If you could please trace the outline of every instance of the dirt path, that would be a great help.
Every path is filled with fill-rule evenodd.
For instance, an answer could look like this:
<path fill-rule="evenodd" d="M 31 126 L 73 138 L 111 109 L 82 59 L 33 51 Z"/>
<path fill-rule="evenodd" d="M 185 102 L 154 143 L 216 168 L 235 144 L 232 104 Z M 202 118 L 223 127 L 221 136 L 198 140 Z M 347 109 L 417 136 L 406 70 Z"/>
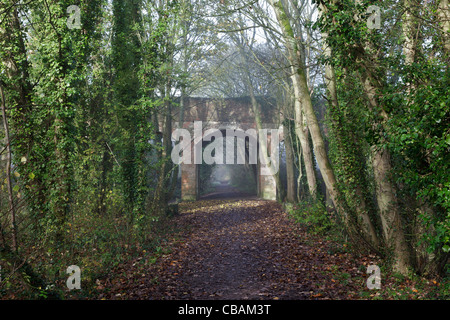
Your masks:
<path fill-rule="evenodd" d="M 282 213 L 274 202 L 255 200 L 248 200 L 210 201 L 211 206 L 205 213 L 195 215 L 194 220 L 198 227 L 190 242 L 186 244 L 190 258 L 184 260 L 183 273 L 179 280 L 184 283 L 187 294 L 184 298 L 206 299 L 210 298 L 233 299 L 259 299 L 271 296 L 280 285 L 280 278 L 283 271 L 280 252 L 282 226 L 276 216 Z M 305 291 L 309 294 L 310 288 L 294 285 L 290 289 L 290 297 L 300 299 L 305 298 Z"/>
<path fill-rule="evenodd" d="M 122 280 L 121 292 L 111 290 L 101 296 L 110 299 L 297 299 L 346 299 L 362 288 L 362 272 L 350 263 L 351 257 L 335 244 L 309 236 L 284 213 L 278 203 L 251 198 L 247 199 L 228 199 L 205 200 L 181 204 L 181 213 L 175 220 L 181 227 L 189 229 L 167 254 L 162 255 L 156 262 L 149 265 L 138 260 L 123 270 L 129 279 Z M 348 277 L 341 279 L 341 268 L 345 268 Z"/>

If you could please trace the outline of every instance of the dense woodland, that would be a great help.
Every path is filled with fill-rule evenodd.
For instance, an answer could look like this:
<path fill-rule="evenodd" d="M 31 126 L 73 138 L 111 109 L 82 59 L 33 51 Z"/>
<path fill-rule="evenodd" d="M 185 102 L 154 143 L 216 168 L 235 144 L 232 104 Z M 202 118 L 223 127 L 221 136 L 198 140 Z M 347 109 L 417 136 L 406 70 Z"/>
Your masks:
<path fill-rule="evenodd" d="M 172 122 L 183 121 L 184 101 L 189 96 L 221 98 L 250 97 L 257 124 L 264 110 L 258 101 L 265 98 L 280 114 L 280 123 L 285 129 L 283 165 L 276 177 L 279 202 L 294 204 L 298 219 L 316 224 L 317 229 L 337 228 L 355 251 L 376 253 L 396 272 L 404 275 L 412 273 L 425 277 L 447 276 L 450 247 L 450 13 L 448 0 L 333 0 L 329 1 L 285 0 L 27 0 L 0 0 L 0 98 L 2 126 L 0 132 L 0 253 L 1 271 L 0 296 L 43 298 L 62 295 L 54 285 L 65 282 L 67 265 L 81 265 L 86 279 L 106 273 L 135 252 L 156 252 L 164 247 L 165 226 L 170 224 L 167 205 L 179 192 L 178 167 L 170 160 Z M 380 7 L 379 17 L 368 9 L 371 4 Z M 380 28 L 373 28 L 373 22 L 379 18 Z M 69 10 L 72 5 L 78 6 L 81 11 Z"/>

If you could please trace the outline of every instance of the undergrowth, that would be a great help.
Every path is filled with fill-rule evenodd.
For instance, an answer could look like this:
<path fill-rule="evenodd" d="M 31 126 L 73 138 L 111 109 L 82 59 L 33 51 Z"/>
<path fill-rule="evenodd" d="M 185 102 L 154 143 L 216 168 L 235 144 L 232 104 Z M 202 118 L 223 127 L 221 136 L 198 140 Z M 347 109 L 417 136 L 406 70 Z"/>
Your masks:
<path fill-rule="evenodd" d="M 284 207 L 290 218 L 303 227 L 308 233 L 319 239 L 328 240 L 327 245 L 328 249 L 326 253 L 330 256 L 349 253 L 353 256 L 353 262 L 357 264 L 361 270 L 360 276 L 351 278 L 354 283 L 358 283 L 359 291 L 353 292 L 349 292 L 349 299 L 384 300 L 446 300 L 450 299 L 450 281 L 448 270 L 445 276 L 432 278 L 421 276 L 415 273 L 411 272 L 407 275 L 403 275 L 393 272 L 389 264 L 373 254 L 362 255 L 360 251 L 356 250 L 341 231 L 338 224 L 334 221 L 328 212 L 324 203 L 321 199 L 315 200 L 304 200 L 294 205 L 285 202 Z M 369 290 L 366 283 L 369 275 L 366 274 L 367 261 L 371 261 L 379 266 L 381 270 L 381 289 Z M 335 270 L 329 270 L 334 279 L 345 285 L 350 281 L 350 276 L 344 267 L 341 269 L 336 266 Z"/>
<path fill-rule="evenodd" d="M 328 213 L 325 205 L 323 201 L 319 198 L 315 200 L 310 199 L 301 201 L 294 207 L 293 207 L 288 211 L 292 218 L 294 218 L 295 222 L 306 228 L 309 233 L 316 235 L 326 235 L 332 233 L 332 231 L 335 231 L 337 226 Z"/>
<path fill-rule="evenodd" d="M 76 224 L 68 224 L 67 229 L 69 244 L 61 244 L 57 246 L 50 246 L 45 242 L 30 244 L 21 248 L 18 256 L 25 257 L 22 261 L 15 261 L 3 255 L 0 260 L 0 299 L 18 299 L 33 300 L 83 298 L 88 297 L 91 290 L 95 285 L 96 280 L 106 276 L 118 266 L 123 263 L 137 257 L 147 257 L 150 262 L 164 250 L 165 240 L 176 232 L 168 217 L 152 217 L 145 228 L 141 230 L 131 230 L 125 219 L 118 217 L 95 217 L 91 215 L 82 219 L 78 219 Z M 77 265 L 81 270 L 81 278 L 82 290 L 68 290 L 66 282 L 70 274 L 66 274 L 67 268 L 72 265 Z M 28 266 L 38 280 L 32 278 L 23 271 L 23 265 Z"/>

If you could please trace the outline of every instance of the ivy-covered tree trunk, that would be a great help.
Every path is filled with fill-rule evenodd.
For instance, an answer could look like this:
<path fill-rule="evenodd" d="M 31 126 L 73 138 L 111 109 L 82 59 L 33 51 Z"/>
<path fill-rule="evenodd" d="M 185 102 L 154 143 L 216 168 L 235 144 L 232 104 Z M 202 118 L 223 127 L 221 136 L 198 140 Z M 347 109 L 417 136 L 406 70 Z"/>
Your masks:
<path fill-rule="evenodd" d="M 53 91 L 53 101 L 48 102 L 52 107 L 52 123 L 48 135 L 52 135 L 53 145 L 53 163 L 49 169 L 50 173 L 51 189 L 50 208 L 55 227 L 55 245 L 65 244 L 65 227 L 70 211 L 70 205 L 72 200 L 73 172 L 73 162 L 71 158 L 74 146 L 74 135 L 73 120 L 74 114 L 73 101 L 69 92 L 69 88 L 73 83 L 73 72 L 77 69 L 77 64 L 70 65 L 71 54 L 80 48 L 80 40 L 77 36 L 73 36 L 69 33 L 65 32 L 67 27 L 58 23 L 53 17 L 53 12 L 60 10 L 64 13 L 69 5 L 67 1 L 63 1 L 54 6 L 45 4 L 50 17 L 49 20 L 49 36 L 52 46 L 56 49 L 52 52 L 49 52 L 47 58 L 52 62 L 54 78 L 50 79 L 48 84 Z M 65 21 L 64 16 L 60 19 Z"/>
<path fill-rule="evenodd" d="M 171 138 L 172 132 L 172 108 L 170 98 L 170 91 L 167 90 L 171 87 L 167 84 L 163 90 L 166 96 L 165 99 L 163 120 L 161 124 L 163 129 L 161 151 L 159 159 L 161 165 L 158 176 L 158 180 L 153 201 L 153 205 L 152 209 L 154 214 L 160 215 L 166 213 L 167 205 L 169 200 L 168 197 L 170 193 L 171 181 L 171 174 L 176 174 L 172 172 L 173 164 L 172 160 L 170 158 L 172 147 L 172 142 Z"/>
<path fill-rule="evenodd" d="M 378 144 L 371 147 L 371 156 L 374 174 L 377 202 L 386 246 L 390 249 L 393 255 L 392 259 L 394 270 L 402 274 L 407 274 L 408 270 L 411 266 L 410 253 L 406 240 L 404 226 L 400 214 L 400 210 L 396 196 L 396 189 L 392 181 L 392 174 L 391 156 L 389 151 L 385 146 L 386 141 L 383 138 Z M 373 123 L 374 130 L 381 125 L 383 129 L 383 124 L 389 117 L 378 104 L 376 97 L 377 88 L 370 82 L 368 74 L 362 73 L 362 82 L 372 110 L 380 110 L 380 117 L 383 123 Z M 379 135 L 383 137 L 383 132 Z"/>
<path fill-rule="evenodd" d="M 343 37 L 337 41 L 337 36 L 328 43 L 333 43 L 334 47 L 340 54 L 339 60 L 344 68 L 351 68 L 359 77 L 366 101 L 367 113 L 372 116 L 368 122 L 373 131 L 373 135 L 378 138 L 375 143 L 371 140 L 371 158 L 375 183 L 376 196 L 385 242 L 389 249 L 395 270 L 406 275 L 407 269 L 411 266 L 409 250 L 405 235 L 404 227 L 399 207 L 395 185 L 391 180 L 392 167 L 390 151 L 387 147 L 388 142 L 386 129 L 389 118 L 381 99 L 380 93 L 385 89 L 384 80 L 384 70 L 380 62 L 381 51 L 375 45 L 372 38 L 377 37 L 366 30 L 367 23 L 359 18 L 361 7 L 358 1 L 351 2 L 337 1 L 330 4 L 324 3 L 329 11 L 330 7 L 334 12 L 323 11 L 329 24 L 322 25 L 326 30 L 330 29 Z M 343 23 L 348 24 L 355 30 L 355 35 L 340 31 Z M 349 47 L 341 47 L 341 40 L 344 44 L 351 40 L 354 45 Z M 343 15 L 340 20 L 334 19 L 334 14 L 338 12 Z M 352 59 L 342 60 L 344 55 L 349 55 Z"/>
<path fill-rule="evenodd" d="M 435 221 L 437 219 L 435 209 L 431 204 L 428 199 L 414 199 L 415 204 L 417 211 L 413 219 L 411 240 L 415 249 L 411 253 L 416 270 L 422 274 L 436 275 L 439 274 L 440 264 L 443 255 L 440 249 L 431 252 L 428 250 L 429 244 L 425 239 L 432 237 L 436 237 L 435 225 L 424 226 L 423 219 Z M 414 103 L 413 98 L 420 82 L 415 79 L 414 64 L 420 59 L 422 42 L 421 39 L 421 23 L 418 17 L 420 16 L 421 10 L 427 10 L 430 3 L 421 9 L 414 0 L 403 0 L 405 11 L 402 18 L 402 23 L 403 41 L 402 52 L 405 58 L 405 66 L 411 69 L 409 80 L 406 84 L 407 101 L 409 106 Z M 440 12 L 443 5 L 447 7 L 447 13 L 450 9 L 445 1 L 441 1 L 438 7 L 437 13 L 446 14 L 446 11 Z M 421 154 L 428 154 L 433 150 L 422 150 Z M 444 33 L 443 38 L 444 50 L 446 45 L 446 36 Z M 426 158 L 427 166 L 431 165 L 430 159 Z M 450 14 L 446 17 L 450 20 Z M 448 24 L 447 20 L 443 25 Z"/>
<path fill-rule="evenodd" d="M 291 203 L 295 203 L 296 199 L 295 184 L 295 175 L 294 156 L 294 152 L 292 143 L 291 139 L 291 132 L 290 127 L 284 126 L 284 136 L 286 155 L 286 169 L 287 181 L 286 200 Z"/>
<path fill-rule="evenodd" d="M 176 42 L 180 26 L 183 22 L 182 15 L 179 17 L 175 15 L 179 12 L 175 4 L 165 1 L 158 3 L 158 18 L 157 23 L 160 29 L 159 33 L 160 41 L 164 44 L 159 50 L 160 57 L 159 84 L 160 82 L 159 90 L 162 102 L 162 108 L 159 112 L 154 114 L 154 123 L 161 131 L 158 143 L 160 147 L 158 154 L 158 161 L 160 165 L 157 175 L 157 181 L 153 196 L 151 209 L 154 214 L 160 215 L 166 213 L 169 199 L 172 196 L 175 185 L 174 181 L 177 177 L 177 173 L 173 171 L 174 165 L 170 157 L 172 149 L 172 128 L 173 121 L 172 88 L 174 81 L 172 73 L 174 68 L 174 56 L 176 49 Z M 181 114 L 179 119 L 183 119 L 183 114 Z"/>
<path fill-rule="evenodd" d="M 119 142 L 116 146 L 121 154 L 121 167 L 122 183 L 125 205 L 130 224 L 134 222 L 137 196 L 138 154 L 136 148 L 136 144 L 138 136 L 137 127 L 137 113 L 134 109 L 138 102 L 140 90 L 140 84 L 138 74 L 142 60 L 140 51 L 141 43 L 139 39 L 139 35 L 141 23 L 141 9 L 142 1 L 138 0 L 113 0 L 113 13 L 114 21 L 112 47 L 113 64 L 115 69 L 114 84 L 114 99 L 117 103 L 116 110 L 119 120 L 121 133 Z"/>
<path fill-rule="evenodd" d="M 7 115 L 6 110 L 6 101 L 2 84 L 0 82 L 0 99 L 1 111 L 3 123 L 5 137 L 6 153 L 6 177 L 8 197 L 9 207 L 9 212 L 11 231 L 11 249 L 16 252 L 18 248 L 17 237 L 16 209 L 15 206 L 14 197 L 12 188 L 11 167 L 11 160 L 12 156 L 11 147 L 11 140 L 9 132 L 9 127 Z"/>
<path fill-rule="evenodd" d="M 356 214 L 355 221 L 355 228 L 352 230 L 362 230 L 362 237 L 377 251 L 381 245 L 374 225 L 369 215 L 369 207 L 367 203 L 367 188 L 364 177 L 364 162 L 362 157 L 355 156 L 350 163 L 346 162 L 346 165 L 342 165 L 342 170 L 346 172 L 345 188 L 349 190 L 346 194 L 346 198 L 350 197 L 350 203 Z M 337 119 L 339 111 L 339 105 L 337 89 L 337 81 L 334 66 L 328 61 L 325 65 L 324 81 L 325 82 L 332 121 L 333 132 L 337 149 L 343 149 L 343 141 L 349 141 L 348 144 L 357 139 L 351 131 L 347 136 L 342 134 L 343 128 L 341 127 L 351 125 L 344 120 L 342 124 Z M 324 56 L 328 59 L 332 59 L 332 51 L 330 47 L 327 43 L 328 36 L 328 32 L 322 32 L 322 37 L 324 42 L 323 47 Z M 348 153 L 355 153 L 362 152 L 357 148 L 351 148 L 354 150 L 340 150 L 341 158 L 352 158 Z M 360 168 L 360 172 L 355 172 L 354 168 Z M 321 5 L 321 12 L 327 9 Z M 361 178 L 354 177 L 355 173 Z"/>
<path fill-rule="evenodd" d="M 34 130 L 34 125 L 32 115 L 33 110 L 32 103 L 32 94 L 33 90 L 30 77 L 30 66 L 25 45 L 25 36 L 17 7 L 13 5 L 13 1 L 4 4 L 11 7 L 3 17 L 2 23 L 0 26 L 0 47 L 9 49 L 7 50 L 0 50 L 1 54 L 2 69 L 6 78 L 4 79 L 7 83 L 4 87 L 4 93 L 10 105 L 10 126 L 15 142 L 12 151 L 16 159 L 24 160 L 16 167 L 17 172 L 21 175 L 22 185 L 27 187 L 23 189 L 24 194 L 28 197 L 28 207 L 33 208 L 33 226 L 38 230 L 40 216 L 46 213 L 44 207 L 47 201 L 47 188 L 42 176 L 36 173 L 40 170 L 41 163 L 34 161 L 34 147 L 36 144 L 35 138 L 37 134 Z"/>

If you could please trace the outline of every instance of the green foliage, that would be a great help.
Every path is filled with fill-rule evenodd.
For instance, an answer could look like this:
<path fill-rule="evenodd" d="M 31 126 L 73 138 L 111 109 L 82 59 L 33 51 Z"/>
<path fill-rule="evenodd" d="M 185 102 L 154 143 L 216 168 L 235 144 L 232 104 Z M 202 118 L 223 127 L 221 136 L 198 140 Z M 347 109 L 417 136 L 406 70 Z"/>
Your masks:
<path fill-rule="evenodd" d="M 353 219 L 357 219 L 356 211 L 361 208 L 363 201 L 366 211 L 373 215 L 376 211 L 376 205 L 373 200 L 372 196 L 375 192 L 373 184 L 373 180 L 372 167 L 369 162 L 370 154 L 369 146 L 370 146 L 372 130 L 370 126 L 371 119 L 370 114 L 366 109 L 364 96 L 362 94 L 363 90 L 355 77 L 349 75 L 345 75 L 342 69 L 336 68 L 338 76 L 338 99 L 339 103 L 337 107 L 330 106 L 327 111 L 326 120 L 329 130 L 329 153 L 337 179 L 338 185 L 344 200 L 347 206 L 347 212 Z M 373 217 L 375 221 L 377 217 Z"/>
<path fill-rule="evenodd" d="M 161 144 L 149 142 L 157 140 L 157 128 L 152 118 L 172 97 L 159 97 L 154 91 L 175 75 L 176 70 L 167 69 L 169 38 L 169 29 L 175 30 L 178 7 L 175 2 L 163 9 L 157 21 L 141 20 L 144 1 L 128 1 L 82 0 L 75 3 L 81 10 L 81 29 L 68 29 L 66 8 L 74 2 L 66 1 L 53 2 L 39 0 L 17 6 L 11 1 L 3 1 L 0 7 L 2 14 L 0 25 L 0 82 L 5 85 L 7 114 L 14 141 L 12 147 L 15 178 L 13 190 L 17 206 L 17 220 L 21 222 L 19 230 L 19 254 L 29 258 L 31 268 L 41 275 L 46 282 L 64 289 L 65 267 L 74 264 L 80 265 L 87 280 L 109 270 L 135 252 L 144 248 L 153 249 L 153 242 L 165 235 L 154 228 L 164 220 L 148 209 L 152 207 L 158 170 L 161 166 Z M 14 276 L 0 286 L 0 290 L 8 289 L 7 293 L 23 291 L 23 296 L 30 294 L 35 298 L 50 299 L 50 290 L 43 288 L 23 288 L 18 275 Z M 4 208 L 2 193 L 0 215 L 1 245 L 7 247 L 10 230 L 4 219 L 8 213 Z M 153 4 L 145 4 L 153 11 Z M 167 189 L 167 181 L 161 187 Z"/>
<path fill-rule="evenodd" d="M 328 213 L 326 208 L 321 198 L 316 200 L 305 200 L 298 203 L 297 208 L 289 211 L 291 215 L 295 220 L 296 222 L 303 226 L 307 228 L 308 232 L 317 235 L 324 235 L 329 233 L 336 225 L 332 218 Z"/>
<path fill-rule="evenodd" d="M 408 4 L 412 7 L 405 8 L 403 2 L 389 1 L 375 4 L 381 7 L 382 17 L 382 28 L 378 30 L 368 30 L 365 10 L 373 1 L 344 1 L 324 2 L 327 9 L 322 15 L 315 27 L 328 34 L 327 42 L 333 53 L 331 58 L 322 60 L 335 67 L 338 82 L 339 108 L 329 110 L 329 121 L 331 130 L 331 153 L 337 178 L 350 210 L 358 206 L 355 188 L 360 188 L 371 212 L 376 212 L 376 208 L 371 201 L 374 195 L 373 178 L 367 165 L 370 147 L 386 147 L 391 156 L 393 170 L 391 174 L 393 184 L 398 190 L 396 196 L 401 205 L 402 219 L 411 236 L 410 240 L 413 248 L 425 247 L 439 257 L 449 250 L 450 231 L 449 216 L 449 165 L 450 99 L 448 90 L 449 74 L 447 54 L 442 46 L 442 37 L 436 30 L 436 3 L 427 4 L 428 10 L 413 2 Z M 404 11 L 418 10 L 427 22 L 415 24 L 414 35 L 419 35 L 414 42 L 414 62 L 407 62 L 405 55 Z M 377 106 L 370 102 L 362 84 L 365 78 L 376 88 L 374 100 Z"/>
<path fill-rule="evenodd" d="M 414 66 L 414 74 L 435 79 L 435 85 L 422 85 L 410 96 L 410 102 L 405 102 L 408 112 L 399 109 L 394 112 L 389 126 L 391 137 L 389 146 L 398 155 L 398 169 L 397 182 L 405 185 L 404 190 L 411 196 L 416 197 L 419 201 L 433 203 L 433 211 L 422 212 L 420 218 L 428 227 L 433 226 L 435 233 L 426 235 L 431 251 L 439 250 L 440 246 L 445 252 L 450 242 L 450 190 L 450 178 L 448 174 L 450 167 L 450 146 L 448 142 L 450 130 L 450 112 L 448 108 L 450 104 L 450 97 L 446 83 L 448 83 L 448 72 L 443 72 L 442 66 L 429 64 L 425 62 Z M 400 98 L 395 94 L 388 96 L 391 101 Z"/>

